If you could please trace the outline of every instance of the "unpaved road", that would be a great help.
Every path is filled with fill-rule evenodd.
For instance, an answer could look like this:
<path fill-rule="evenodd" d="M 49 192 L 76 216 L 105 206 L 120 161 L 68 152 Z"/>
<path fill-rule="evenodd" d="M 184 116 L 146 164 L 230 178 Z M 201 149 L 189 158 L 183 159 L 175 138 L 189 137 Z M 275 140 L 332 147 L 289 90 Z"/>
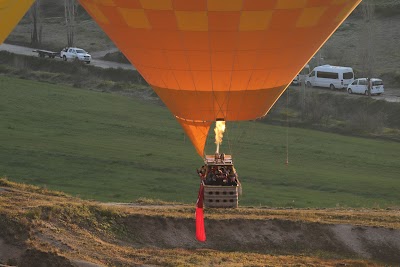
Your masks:
<path fill-rule="evenodd" d="M 348 95 L 350 97 L 366 97 L 365 95 L 355 94 L 348 94 L 346 90 L 335 90 L 333 91 L 328 88 L 315 87 L 311 87 L 295 86 L 290 86 L 293 88 L 303 93 L 308 91 L 308 92 L 312 91 L 313 92 L 320 92 L 336 94 Z M 373 94 L 372 98 L 378 100 L 384 100 L 388 102 L 396 102 L 400 103 L 400 89 L 388 88 L 385 87 L 385 92 L 381 95 L 377 96 Z"/>
<path fill-rule="evenodd" d="M 106 53 L 119 51 L 114 49 L 111 49 L 106 51 L 99 51 L 92 54 L 93 58 L 90 64 L 104 69 L 109 68 L 120 68 L 130 70 L 136 70 L 135 67 L 129 64 L 125 64 L 97 59 L 94 59 L 104 56 Z M 6 51 L 11 52 L 17 54 L 29 56 L 38 56 L 37 53 L 33 52 L 33 48 L 7 44 L 2 44 L 0 47 L 0 51 Z M 400 89 L 385 88 L 385 93 L 379 96 L 372 96 L 372 98 L 379 100 L 385 100 L 389 102 L 400 102 Z M 327 89 L 323 88 L 305 88 L 305 89 L 301 86 L 296 86 L 292 87 L 302 91 L 307 90 L 322 92 L 328 92 L 338 94 L 347 94 L 345 90 L 335 91 L 331 91 Z M 348 97 L 366 97 L 362 95 L 357 95 L 353 94 Z M 56 58 L 52 59 L 48 58 L 48 60 L 63 60 L 60 58 Z"/>
<path fill-rule="evenodd" d="M 92 60 L 90 64 L 95 66 L 98 67 L 106 69 L 107 68 L 120 68 L 130 70 L 135 70 L 135 67 L 130 64 L 126 64 L 96 59 L 96 57 L 101 57 L 104 53 L 100 52 L 96 52 L 93 56 Z M 6 44 L 1 44 L 0 47 L 0 51 L 6 51 L 11 52 L 17 54 L 29 56 L 36 56 L 37 58 L 38 54 L 32 51 L 36 49 L 21 46 Z M 48 60 L 63 60 L 60 58 L 56 58 L 52 59 L 48 58 Z"/>

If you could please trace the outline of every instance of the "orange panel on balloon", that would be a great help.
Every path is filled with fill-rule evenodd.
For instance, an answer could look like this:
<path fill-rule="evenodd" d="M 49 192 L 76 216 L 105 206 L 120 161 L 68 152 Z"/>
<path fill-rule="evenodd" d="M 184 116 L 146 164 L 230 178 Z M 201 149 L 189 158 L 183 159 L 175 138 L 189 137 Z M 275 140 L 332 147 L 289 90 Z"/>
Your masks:
<path fill-rule="evenodd" d="M 179 51 L 170 51 L 170 52 L 166 54 L 167 60 L 168 63 L 171 68 L 171 69 L 178 70 L 189 70 L 190 67 L 189 62 L 186 51 L 182 51 L 177 50 Z"/>
<path fill-rule="evenodd" d="M 254 67 L 259 60 L 258 55 L 259 55 L 259 51 L 255 50 L 251 50 L 247 51 L 237 51 L 235 54 L 234 64 L 233 69 L 236 70 L 247 70 L 254 69 Z"/>
<path fill-rule="evenodd" d="M 214 121 L 218 118 L 224 118 L 228 121 L 245 120 L 249 120 L 264 116 L 283 91 L 286 86 L 277 87 L 259 90 L 235 91 L 194 91 L 153 87 L 156 92 L 163 100 L 172 113 L 179 117 L 184 118 L 190 117 L 193 120 L 199 120 Z"/>
<path fill-rule="evenodd" d="M 176 10 L 183 11 L 206 11 L 207 9 L 207 3 L 206 1 L 190 0 L 173 0 L 173 5 Z"/>
<path fill-rule="evenodd" d="M 184 90 L 188 90 L 193 91 L 191 90 L 196 90 L 194 79 L 191 72 L 187 70 L 174 70 L 174 74 L 176 78 L 179 85 L 179 88 Z"/>
<path fill-rule="evenodd" d="M 241 70 L 239 71 L 234 71 L 233 70 L 231 80 L 232 78 L 230 90 L 233 91 L 247 90 L 248 88 L 249 82 L 251 78 L 253 71 L 254 70 Z M 267 77 L 268 75 L 269 74 L 264 75 Z"/>
<path fill-rule="evenodd" d="M 185 50 L 190 51 L 208 51 L 210 50 L 209 46 L 210 46 L 209 36 L 210 34 L 206 31 L 181 31 L 181 39 L 184 46 Z"/>
<path fill-rule="evenodd" d="M 115 4 L 119 7 L 123 8 L 140 9 L 141 7 L 140 1 L 138 0 L 132 0 L 128 1 L 124 0 L 114 0 Z"/>
<path fill-rule="evenodd" d="M 136 0 L 132 1 L 114 0 L 79 0 L 82 4 L 149 83 L 172 112 L 183 120 L 213 121 L 217 118 L 228 120 L 251 120 L 265 115 L 295 76 L 357 5 L 362 0 Z"/>
<path fill-rule="evenodd" d="M 236 50 L 237 44 L 238 32 L 209 32 L 208 34 L 210 50 L 215 51 L 232 51 Z"/>
<path fill-rule="evenodd" d="M 212 11 L 208 12 L 208 17 L 209 31 L 227 32 L 232 31 L 234 32 L 238 30 L 239 25 L 240 21 L 240 13 L 239 11 L 233 12 L 225 12 Z"/>
<path fill-rule="evenodd" d="M 262 0 L 252 0 L 248 1 L 243 1 L 243 10 L 254 10 L 258 11 L 259 10 L 270 10 L 274 8 L 279 0 L 268 0 L 270 1 Z"/>
<path fill-rule="evenodd" d="M 145 12 L 148 19 L 150 23 L 152 29 L 177 30 L 178 28 L 174 11 L 168 10 L 146 10 Z"/>
<path fill-rule="evenodd" d="M 213 84 L 213 91 L 226 91 L 227 88 L 231 88 L 232 72 L 233 71 L 212 71 L 211 76 Z M 218 77 L 218 79 L 213 79 L 214 77 Z"/>
<path fill-rule="evenodd" d="M 217 51 L 219 52 L 212 52 L 211 55 L 211 61 L 212 69 L 214 70 L 221 71 L 232 70 L 233 66 L 234 58 L 234 53 L 229 51 L 227 52 L 221 52 Z"/>

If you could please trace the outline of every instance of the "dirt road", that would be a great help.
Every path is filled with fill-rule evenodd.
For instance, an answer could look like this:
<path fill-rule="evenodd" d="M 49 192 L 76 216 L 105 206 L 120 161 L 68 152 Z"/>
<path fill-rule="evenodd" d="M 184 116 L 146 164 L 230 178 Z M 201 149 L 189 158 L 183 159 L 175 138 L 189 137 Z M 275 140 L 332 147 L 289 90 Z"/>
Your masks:
<path fill-rule="evenodd" d="M 120 68 L 130 70 L 135 70 L 135 67 L 129 64 L 126 64 L 108 61 L 97 59 L 103 56 L 109 52 L 116 52 L 113 48 L 112 50 L 102 51 L 96 52 L 92 54 L 93 58 L 90 64 L 104 69 L 109 68 Z M 7 44 L 2 44 L 0 47 L 0 51 L 6 51 L 11 52 L 17 54 L 29 56 L 38 56 L 37 53 L 33 52 L 34 49 L 27 47 L 20 46 Z M 379 100 L 384 100 L 390 102 L 400 102 L 400 89 L 389 88 L 385 88 L 385 93 L 379 96 L 372 96 L 372 98 Z M 307 90 L 318 92 L 327 92 L 335 94 L 347 94 L 345 90 L 330 91 L 329 89 L 321 88 L 307 88 L 309 87 L 304 88 L 301 86 L 294 86 L 292 87 L 302 91 Z M 366 96 L 353 94 L 348 97 L 364 97 Z M 48 59 L 51 60 L 63 60 L 60 58 L 56 58 L 54 59 Z"/>
<path fill-rule="evenodd" d="M 135 67 L 130 64 L 125 64 L 97 59 L 95 58 L 100 55 L 100 57 L 104 54 L 100 52 L 96 52 L 93 56 L 92 60 L 90 64 L 95 66 L 98 67 L 106 69 L 107 68 L 120 68 L 130 70 L 135 70 Z M 36 56 L 37 58 L 38 54 L 32 51 L 35 50 L 32 48 L 20 46 L 7 44 L 4 44 L 0 45 L 0 51 L 6 51 L 11 52 L 17 54 L 29 56 Z M 57 58 L 51 59 L 49 57 L 49 60 L 62 60 L 61 58 Z"/>
<path fill-rule="evenodd" d="M 335 90 L 333 91 L 328 88 L 312 87 L 294 86 L 291 87 L 304 93 L 308 91 L 308 92 L 312 91 L 313 92 L 320 92 L 336 94 L 348 95 L 348 97 L 366 97 L 365 95 L 355 94 L 348 94 L 346 90 Z M 385 87 L 385 90 L 383 94 L 378 96 L 375 95 L 371 98 L 378 100 L 384 100 L 388 102 L 396 102 L 400 103 L 400 89 L 388 88 Z"/>

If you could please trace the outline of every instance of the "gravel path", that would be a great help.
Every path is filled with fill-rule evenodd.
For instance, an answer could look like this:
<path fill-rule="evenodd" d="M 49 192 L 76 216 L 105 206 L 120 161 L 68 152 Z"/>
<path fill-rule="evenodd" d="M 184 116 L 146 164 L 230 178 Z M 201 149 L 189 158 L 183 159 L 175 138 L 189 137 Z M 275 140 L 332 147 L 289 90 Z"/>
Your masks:
<path fill-rule="evenodd" d="M 35 52 L 33 52 L 34 49 L 32 48 L 20 46 L 7 44 L 1 44 L 0 47 L 0 51 L 6 51 L 11 52 L 17 54 L 28 56 L 33 56 L 37 57 L 39 55 Z M 114 62 L 106 61 L 98 59 L 92 59 L 91 63 L 90 64 L 95 66 L 98 67 L 106 69 L 107 68 L 120 68 L 130 70 L 135 70 L 135 67 L 130 64 L 126 64 Z M 60 58 L 56 58 L 52 59 L 48 58 L 48 60 L 63 60 Z M 103 54 L 101 52 L 97 52 L 98 56 L 99 55 Z"/>

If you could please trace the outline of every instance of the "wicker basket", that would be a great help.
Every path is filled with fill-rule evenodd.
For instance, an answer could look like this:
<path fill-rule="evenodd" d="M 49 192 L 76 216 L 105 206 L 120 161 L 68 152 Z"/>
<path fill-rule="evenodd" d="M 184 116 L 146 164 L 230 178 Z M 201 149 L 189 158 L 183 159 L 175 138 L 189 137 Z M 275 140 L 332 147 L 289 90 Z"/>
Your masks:
<path fill-rule="evenodd" d="M 239 189 L 238 191 L 239 186 L 224 186 L 208 185 L 204 185 L 204 203 L 205 207 L 210 208 L 238 208 L 238 199 Z"/>

